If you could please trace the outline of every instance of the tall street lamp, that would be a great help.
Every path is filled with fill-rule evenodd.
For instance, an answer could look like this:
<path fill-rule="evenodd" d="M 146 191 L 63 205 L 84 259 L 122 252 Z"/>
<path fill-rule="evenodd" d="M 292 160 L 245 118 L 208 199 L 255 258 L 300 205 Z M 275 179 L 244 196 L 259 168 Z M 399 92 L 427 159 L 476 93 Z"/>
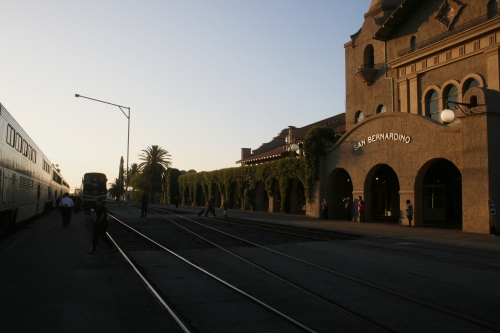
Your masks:
<path fill-rule="evenodd" d="M 128 121 L 128 125 L 127 146 L 127 158 L 126 179 L 127 177 L 126 186 L 126 200 L 127 206 L 129 203 L 129 197 L 127 191 L 128 191 L 129 179 L 129 150 L 130 128 L 130 107 L 127 107 L 107 102 L 87 97 L 77 94 L 75 94 L 75 97 L 80 98 L 84 98 L 103 103 L 119 107 L 123 114 L 127 117 Z M 128 109 L 128 115 L 127 115 L 123 109 Z"/>

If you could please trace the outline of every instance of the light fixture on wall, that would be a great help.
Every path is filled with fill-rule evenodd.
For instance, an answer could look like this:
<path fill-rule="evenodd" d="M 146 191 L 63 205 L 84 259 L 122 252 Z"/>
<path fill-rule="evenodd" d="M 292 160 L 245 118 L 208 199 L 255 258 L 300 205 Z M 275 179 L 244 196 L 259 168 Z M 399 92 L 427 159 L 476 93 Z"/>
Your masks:
<path fill-rule="evenodd" d="M 473 104 L 461 103 L 453 101 L 447 101 L 446 104 L 446 109 L 442 111 L 441 112 L 441 120 L 448 123 L 453 121 L 456 117 L 455 111 L 451 109 L 450 110 L 449 104 L 451 103 L 455 104 L 456 108 L 460 110 L 463 114 L 469 116 L 474 114 L 473 108 L 478 105 L 476 104 L 478 103 Z"/>

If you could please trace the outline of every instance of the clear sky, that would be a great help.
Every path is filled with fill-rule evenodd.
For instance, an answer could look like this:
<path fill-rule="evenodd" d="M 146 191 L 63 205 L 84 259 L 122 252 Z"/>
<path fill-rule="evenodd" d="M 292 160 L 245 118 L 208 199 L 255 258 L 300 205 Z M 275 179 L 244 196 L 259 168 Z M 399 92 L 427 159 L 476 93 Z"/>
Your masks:
<path fill-rule="evenodd" d="M 131 107 L 130 163 L 139 162 L 138 154 L 151 145 L 158 145 L 171 153 L 172 167 L 184 170 L 208 171 L 238 166 L 241 147 L 256 149 L 289 125 L 300 127 L 343 112 L 345 103 L 344 45 L 361 26 L 372 0 L 146 0 L 142 1 L 110 0 L 22 0 L 2 3 L 2 33 L 0 37 L 0 100 L 53 164 L 58 164 L 63 175 L 73 189 L 80 186 L 84 172 L 105 172 L 111 182 L 118 176 L 120 156 L 126 160 L 127 134 L 127 119 L 117 107 L 75 97 L 75 93 L 112 103 Z"/>

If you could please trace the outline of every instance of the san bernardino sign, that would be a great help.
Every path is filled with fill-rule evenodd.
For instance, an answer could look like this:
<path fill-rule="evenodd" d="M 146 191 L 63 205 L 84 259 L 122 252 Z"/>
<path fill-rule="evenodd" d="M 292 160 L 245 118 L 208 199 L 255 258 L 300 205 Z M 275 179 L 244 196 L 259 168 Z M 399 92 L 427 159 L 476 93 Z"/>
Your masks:
<path fill-rule="evenodd" d="M 380 134 L 375 134 L 371 136 L 368 136 L 367 139 L 364 139 L 360 141 L 356 144 L 354 146 L 354 150 L 357 150 L 363 147 L 368 144 L 378 141 L 385 140 L 390 140 L 402 142 L 408 144 L 411 142 L 411 137 L 407 135 L 396 133 L 378 133 Z"/>

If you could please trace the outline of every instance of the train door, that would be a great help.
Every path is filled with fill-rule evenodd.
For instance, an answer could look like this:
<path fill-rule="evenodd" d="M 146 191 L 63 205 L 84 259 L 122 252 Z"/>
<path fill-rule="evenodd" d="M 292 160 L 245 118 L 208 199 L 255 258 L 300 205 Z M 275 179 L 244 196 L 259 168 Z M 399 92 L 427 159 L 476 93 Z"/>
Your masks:
<path fill-rule="evenodd" d="M 18 204 L 18 194 L 17 183 L 17 179 L 16 174 L 13 173 L 12 176 L 12 204 L 13 206 L 17 206 Z"/>
<path fill-rule="evenodd" d="M 9 206 L 13 205 L 12 204 L 11 186 L 11 182 L 9 182 L 10 178 L 10 171 L 4 169 L 3 174 L 3 178 L 2 185 L 3 183 L 2 198 L 2 205 Z"/>

